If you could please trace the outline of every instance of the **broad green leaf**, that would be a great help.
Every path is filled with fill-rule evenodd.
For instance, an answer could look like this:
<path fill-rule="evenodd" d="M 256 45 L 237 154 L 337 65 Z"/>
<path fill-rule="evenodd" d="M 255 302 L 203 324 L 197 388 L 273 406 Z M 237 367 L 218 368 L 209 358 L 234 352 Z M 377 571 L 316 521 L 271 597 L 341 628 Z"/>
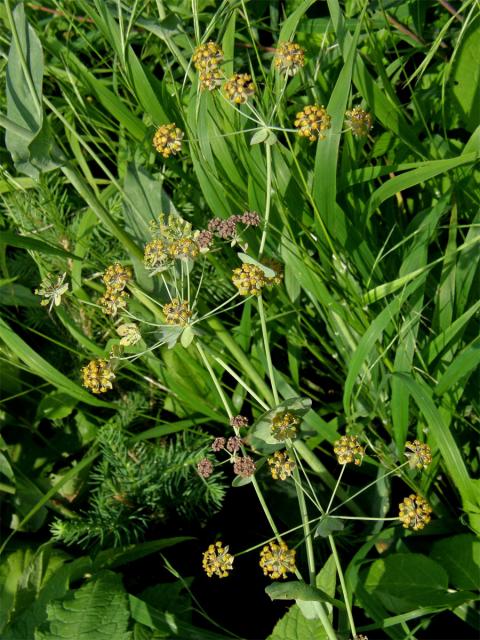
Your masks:
<path fill-rule="evenodd" d="M 295 601 L 326 603 L 330 604 L 341 609 L 345 609 L 345 604 L 341 601 L 335 599 L 317 587 L 310 586 L 303 582 L 297 581 L 288 581 L 284 582 L 276 582 L 266 587 L 265 591 L 272 600 L 297 600 Z"/>
<path fill-rule="evenodd" d="M 63 392 L 73 398 L 91 405 L 112 408 L 112 404 L 101 400 L 89 393 L 73 382 L 49 363 L 36 351 L 29 346 L 21 337 L 17 335 L 5 321 L 0 318 L 0 338 L 11 350 L 17 357 L 25 363 L 32 373 L 49 382 Z"/>
<path fill-rule="evenodd" d="M 335 532 L 343 530 L 345 526 L 340 519 L 324 516 L 326 517 L 322 518 L 315 530 L 314 537 L 321 537 L 325 538 L 331 535 Z"/>
<path fill-rule="evenodd" d="M 409 611 L 420 606 L 430 606 L 449 609 L 477 597 L 473 593 L 465 592 L 459 592 L 453 593 L 448 591 L 448 574 L 441 565 L 424 555 L 415 553 L 399 553 L 374 561 L 367 574 L 364 585 L 367 592 L 374 596 L 390 611 L 397 613 Z"/>
<path fill-rule="evenodd" d="M 114 573 L 105 571 L 93 577 L 81 587 L 71 593 L 61 600 L 53 601 L 47 608 L 48 622 L 43 628 L 35 632 L 35 640 L 91 640 L 94 636 L 104 640 L 131 640 L 131 632 L 127 630 L 130 616 L 128 599 L 122 584 L 121 577 Z"/>
<path fill-rule="evenodd" d="M 60 392 L 52 392 L 52 393 L 45 395 L 41 400 L 37 408 L 37 419 L 45 418 L 49 420 L 55 420 L 64 418 L 70 415 L 74 409 L 78 401 L 67 394 Z"/>
<path fill-rule="evenodd" d="M 434 542 L 430 553 L 430 557 L 437 561 L 448 573 L 451 585 L 458 589 L 465 589 L 475 591 L 480 590 L 480 540 L 473 535 L 469 534 L 461 534 Z"/>
<path fill-rule="evenodd" d="M 478 153 L 474 152 L 445 160 L 438 160 L 427 162 L 424 166 L 391 178 L 380 186 L 372 195 L 367 205 L 367 215 L 370 217 L 383 202 L 397 193 L 427 181 L 436 176 L 444 173 L 462 165 L 474 163 L 478 161 Z"/>
<path fill-rule="evenodd" d="M 6 92 L 7 102 L 7 116 L 14 124 L 28 131 L 28 136 L 19 135 L 18 130 L 7 126 L 5 140 L 7 149 L 11 154 L 17 170 L 33 178 L 38 178 L 41 172 L 50 170 L 58 166 L 58 162 L 53 160 L 53 154 L 58 155 L 58 150 L 54 150 L 53 138 L 50 134 L 48 123 L 44 118 L 42 103 L 43 59 L 43 50 L 39 39 L 35 31 L 27 22 L 23 3 L 17 3 L 12 15 L 8 2 L 6 7 L 12 33 L 12 42 L 8 56 Z"/>
<path fill-rule="evenodd" d="M 462 37 L 459 48 L 456 52 L 450 77 L 448 83 L 452 98 L 451 109 L 459 112 L 461 121 L 465 124 L 467 130 L 472 131 L 477 127 L 480 120 L 480 68 L 478 64 L 480 57 L 480 18 L 478 14 L 470 23 Z"/>
<path fill-rule="evenodd" d="M 27 236 L 22 236 L 10 231 L 0 231 L 0 244 L 26 249 L 49 255 L 54 255 L 75 260 L 82 260 L 79 257 L 59 247 L 50 245 L 43 241 Z"/>

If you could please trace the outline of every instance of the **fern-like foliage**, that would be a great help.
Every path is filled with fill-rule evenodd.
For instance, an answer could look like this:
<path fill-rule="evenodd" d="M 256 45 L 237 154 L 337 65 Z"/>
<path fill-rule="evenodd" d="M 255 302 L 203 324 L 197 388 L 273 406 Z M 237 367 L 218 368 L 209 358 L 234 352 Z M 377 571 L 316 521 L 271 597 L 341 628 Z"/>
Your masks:
<path fill-rule="evenodd" d="M 187 433 L 160 444 L 141 442 L 129 446 L 127 435 L 117 424 L 109 424 L 102 429 L 99 436 L 101 458 L 92 475 L 92 491 L 88 510 L 72 520 L 55 519 L 51 528 L 54 539 L 63 541 L 67 544 L 77 543 L 83 546 L 93 543 L 121 545 L 139 541 L 151 524 L 168 521 L 172 516 L 185 520 L 200 519 L 220 508 L 225 492 L 222 473 L 215 473 L 208 478 L 200 477 L 196 469 L 197 462 L 206 455 L 206 438 Z"/>

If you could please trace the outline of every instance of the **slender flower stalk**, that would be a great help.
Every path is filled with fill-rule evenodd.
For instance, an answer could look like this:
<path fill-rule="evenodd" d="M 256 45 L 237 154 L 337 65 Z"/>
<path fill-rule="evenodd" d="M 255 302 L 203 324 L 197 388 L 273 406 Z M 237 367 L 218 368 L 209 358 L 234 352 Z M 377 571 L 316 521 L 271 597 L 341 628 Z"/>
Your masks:
<path fill-rule="evenodd" d="M 262 334 L 264 344 L 264 348 L 270 380 L 272 392 L 274 397 L 275 405 L 279 405 L 279 398 L 276 386 L 273 367 L 270 350 L 269 343 L 268 333 L 266 325 L 266 321 L 262 295 L 258 295 L 258 307 L 261 324 Z"/>
<path fill-rule="evenodd" d="M 265 145 L 266 155 L 266 196 L 263 228 L 259 251 L 258 258 L 260 260 L 264 250 L 269 223 L 271 203 L 272 177 L 272 159 L 271 146 L 267 144 Z"/>

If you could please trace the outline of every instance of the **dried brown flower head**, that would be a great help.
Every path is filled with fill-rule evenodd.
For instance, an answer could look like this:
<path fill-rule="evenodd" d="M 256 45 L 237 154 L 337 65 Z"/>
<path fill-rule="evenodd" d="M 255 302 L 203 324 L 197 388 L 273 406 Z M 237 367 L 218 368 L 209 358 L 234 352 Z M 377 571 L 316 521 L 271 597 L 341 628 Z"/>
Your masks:
<path fill-rule="evenodd" d="M 252 476 L 255 473 L 256 467 L 255 463 L 251 457 L 246 456 L 235 458 L 233 469 L 235 474 L 239 476 L 244 478 Z"/>
<path fill-rule="evenodd" d="M 247 417 L 240 415 L 239 415 L 232 417 L 230 420 L 230 424 L 233 428 L 237 428 L 237 429 L 245 427 L 249 426 L 248 425 L 248 418 L 245 418 Z"/>
<path fill-rule="evenodd" d="M 207 458 L 203 458 L 205 459 L 200 460 L 197 465 L 197 471 L 200 476 L 206 478 L 210 477 L 213 472 L 213 463 Z"/>
<path fill-rule="evenodd" d="M 220 451 L 225 448 L 226 439 L 223 437 L 218 437 L 214 439 L 211 447 L 213 451 L 217 452 Z"/>

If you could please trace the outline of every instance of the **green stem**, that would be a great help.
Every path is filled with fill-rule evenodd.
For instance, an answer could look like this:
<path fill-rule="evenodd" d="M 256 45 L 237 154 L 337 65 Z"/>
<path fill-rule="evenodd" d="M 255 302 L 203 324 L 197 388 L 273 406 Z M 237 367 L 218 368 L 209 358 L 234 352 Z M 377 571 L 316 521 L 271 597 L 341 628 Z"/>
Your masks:
<path fill-rule="evenodd" d="M 233 413 L 228 402 L 228 400 L 222 388 L 218 379 L 209 362 L 203 349 L 198 341 L 196 341 L 196 345 L 203 362 L 209 373 L 219 395 L 224 406 L 226 412 L 230 420 L 233 416 Z"/>
<path fill-rule="evenodd" d="M 341 566 L 336 546 L 333 536 L 329 534 L 328 539 L 330 544 L 341 586 L 343 596 L 345 604 L 350 627 L 352 633 L 352 637 L 356 639 L 356 630 L 352 612 L 352 610 L 348 592 L 345 581 L 344 575 Z"/>
<path fill-rule="evenodd" d="M 217 317 L 207 319 L 208 324 L 235 359 L 239 365 L 261 393 L 269 405 L 274 405 L 274 398 L 268 386 L 255 369 L 251 361 L 235 341 L 229 332 Z"/>
<path fill-rule="evenodd" d="M 308 515 L 307 507 L 298 469 L 295 467 L 293 474 L 295 481 L 295 485 L 302 523 L 305 540 L 310 583 L 313 587 L 316 585 L 316 575 L 314 554 L 312 538 Z"/>
<path fill-rule="evenodd" d="M 276 385 L 270 351 L 268 335 L 262 295 L 258 295 L 258 307 L 261 324 L 262 333 L 264 345 L 264 348 L 271 385 L 275 406 L 279 405 L 279 398 Z"/>
<path fill-rule="evenodd" d="M 264 218 L 264 222 L 261 240 L 258 257 L 260 260 L 264 250 L 269 223 L 271 204 L 272 178 L 272 156 L 271 147 L 267 142 L 265 146 L 266 150 L 266 197 Z"/>
<path fill-rule="evenodd" d="M 241 378 L 241 377 L 237 375 L 235 371 L 220 358 L 214 355 L 215 362 L 216 361 L 237 381 L 260 405 L 265 411 L 269 411 L 270 407 L 252 390 L 250 386 L 245 383 Z"/>
<path fill-rule="evenodd" d="M 294 445 L 296 450 L 310 467 L 313 471 L 317 473 L 321 479 L 329 488 L 333 490 L 336 484 L 336 481 L 317 457 L 302 440 L 295 440 Z M 363 516 L 363 512 L 354 502 L 349 505 L 351 512 L 361 517 Z M 347 503 L 350 500 L 344 490 L 339 487 L 337 491 L 338 496 Z"/>

